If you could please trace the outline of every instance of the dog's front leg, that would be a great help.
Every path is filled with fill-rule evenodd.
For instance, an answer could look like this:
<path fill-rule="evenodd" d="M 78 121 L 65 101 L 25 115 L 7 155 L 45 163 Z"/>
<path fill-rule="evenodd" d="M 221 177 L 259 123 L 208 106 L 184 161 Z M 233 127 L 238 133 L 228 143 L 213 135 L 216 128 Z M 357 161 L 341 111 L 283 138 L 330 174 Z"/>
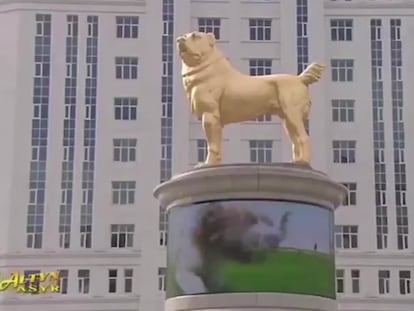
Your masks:
<path fill-rule="evenodd" d="M 216 99 L 218 96 L 210 91 L 210 89 L 201 87 L 195 87 L 192 91 L 191 97 L 194 108 L 194 112 L 199 116 L 201 116 L 202 126 L 206 136 L 207 144 L 207 157 L 204 163 L 198 166 L 207 165 L 215 165 L 221 163 L 222 151 L 222 134 L 223 128 L 219 108 L 219 103 Z"/>
<path fill-rule="evenodd" d="M 217 109 L 216 111 L 207 112 L 203 113 L 202 118 L 202 125 L 206 136 L 207 142 L 207 156 L 206 160 L 204 164 L 207 165 L 215 165 L 221 163 L 222 153 L 222 136 L 223 128 L 220 120 L 220 116 Z"/>

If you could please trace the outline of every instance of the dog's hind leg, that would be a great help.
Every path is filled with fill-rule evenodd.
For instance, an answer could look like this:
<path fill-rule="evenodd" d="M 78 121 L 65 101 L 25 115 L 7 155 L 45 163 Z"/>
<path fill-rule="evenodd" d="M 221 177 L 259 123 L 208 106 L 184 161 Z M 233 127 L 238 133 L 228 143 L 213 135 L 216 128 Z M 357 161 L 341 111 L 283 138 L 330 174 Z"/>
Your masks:
<path fill-rule="evenodd" d="M 286 122 L 288 121 L 284 119 L 282 122 L 286 133 L 289 137 L 292 143 L 292 159 L 295 161 L 300 158 L 300 143 L 297 138 L 297 135 L 295 135 L 295 130 L 289 122 Z"/>
<path fill-rule="evenodd" d="M 293 160 L 295 163 L 299 163 L 310 164 L 310 140 L 308 135 L 306 131 L 304 119 L 302 113 L 295 108 L 297 107 L 287 107 L 284 111 L 286 126 L 288 134 L 291 139 L 293 144 L 297 146 L 294 147 L 295 151 Z M 298 152 L 301 156 L 297 157 Z M 296 149 L 298 147 L 299 153 Z"/>

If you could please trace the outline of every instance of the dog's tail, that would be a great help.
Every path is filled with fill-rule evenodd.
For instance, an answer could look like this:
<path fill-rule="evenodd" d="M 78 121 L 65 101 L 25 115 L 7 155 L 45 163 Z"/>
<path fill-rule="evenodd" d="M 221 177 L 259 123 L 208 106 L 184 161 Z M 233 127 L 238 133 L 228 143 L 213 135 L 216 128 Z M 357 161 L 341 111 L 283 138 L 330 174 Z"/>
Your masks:
<path fill-rule="evenodd" d="M 325 68 L 325 66 L 317 63 L 311 63 L 300 75 L 299 73 L 299 78 L 303 84 L 307 86 L 314 83 L 318 82 L 321 78 Z"/>
<path fill-rule="evenodd" d="M 280 224 L 279 226 L 280 236 L 280 240 L 282 241 L 286 238 L 287 230 L 287 226 L 291 212 L 285 212 L 281 218 Z"/>

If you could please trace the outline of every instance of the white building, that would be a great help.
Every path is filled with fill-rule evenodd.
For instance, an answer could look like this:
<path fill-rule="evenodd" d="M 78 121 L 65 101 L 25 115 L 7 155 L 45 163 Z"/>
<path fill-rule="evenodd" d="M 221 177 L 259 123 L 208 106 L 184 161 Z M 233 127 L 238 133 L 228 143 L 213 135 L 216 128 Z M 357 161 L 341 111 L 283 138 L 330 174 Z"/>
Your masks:
<path fill-rule="evenodd" d="M 12 293 L 0 293 L 0 311 L 42 310 L 83 311 L 103 311 L 162 310 L 165 266 L 165 220 L 151 191 L 159 182 L 190 167 L 205 157 L 205 143 L 199 122 L 191 117 L 180 79 L 180 64 L 175 51 L 175 36 L 196 29 L 215 32 L 220 46 L 235 66 L 251 74 L 276 72 L 297 73 L 311 60 L 329 64 L 323 81 L 312 87 L 313 109 L 310 130 L 313 143 L 313 166 L 351 187 L 347 205 L 337 211 L 337 285 L 341 310 L 366 311 L 414 311 L 414 297 L 411 279 L 414 275 L 414 214 L 407 206 L 414 203 L 413 173 L 414 142 L 407 133 L 414 133 L 413 122 L 404 122 L 414 111 L 409 104 L 414 94 L 408 83 L 409 75 L 414 69 L 414 61 L 409 57 L 414 49 L 409 38 L 414 27 L 414 1 L 380 0 L 325 1 L 321 0 L 225 0 L 221 1 L 193 0 L 98 0 L 0 1 L 1 72 L 0 97 L 2 102 L 0 170 L 1 186 L 0 266 L 4 274 L 14 271 L 63 271 L 62 295 L 19 295 Z M 278 119 L 265 119 L 229 127 L 225 135 L 224 162 L 285 161 L 290 160 L 290 147 Z"/>

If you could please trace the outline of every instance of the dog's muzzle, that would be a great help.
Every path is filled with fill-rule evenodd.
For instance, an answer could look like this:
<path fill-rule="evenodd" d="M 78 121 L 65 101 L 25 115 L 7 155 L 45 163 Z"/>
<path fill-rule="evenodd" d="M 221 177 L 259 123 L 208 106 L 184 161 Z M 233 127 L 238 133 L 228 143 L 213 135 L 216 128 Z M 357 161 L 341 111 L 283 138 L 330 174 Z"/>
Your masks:
<path fill-rule="evenodd" d="M 183 37 L 178 37 L 176 41 L 178 46 L 179 51 L 182 52 L 186 52 L 187 50 L 187 48 L 185 42 L 185 38 Z"/>

